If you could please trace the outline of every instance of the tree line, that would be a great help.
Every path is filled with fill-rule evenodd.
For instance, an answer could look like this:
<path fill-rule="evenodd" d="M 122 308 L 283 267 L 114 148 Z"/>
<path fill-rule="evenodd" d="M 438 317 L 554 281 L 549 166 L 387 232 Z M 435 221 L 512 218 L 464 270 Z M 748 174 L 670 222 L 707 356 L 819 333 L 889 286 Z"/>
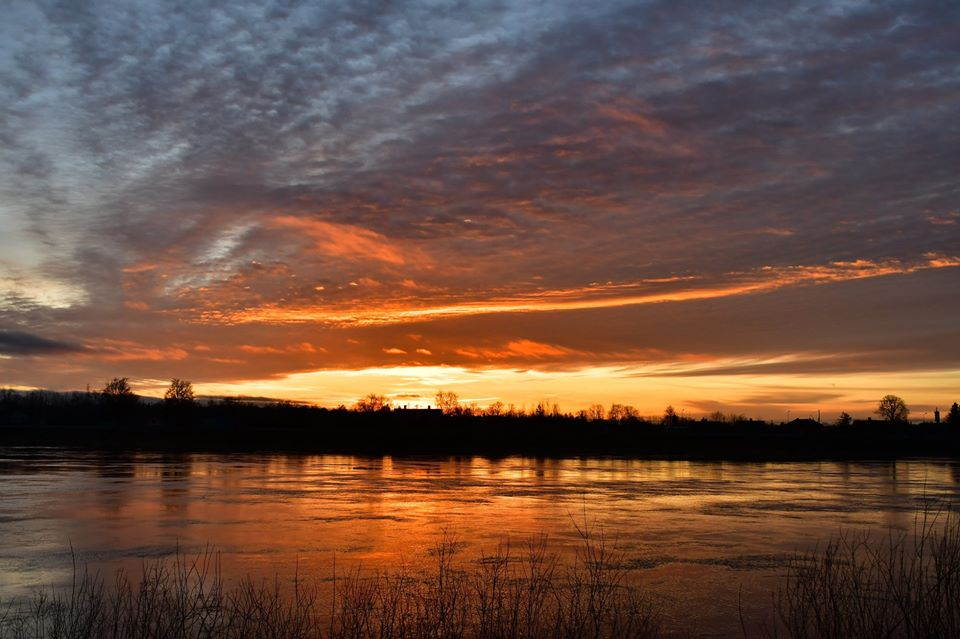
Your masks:
<path fill-rule="evenodd" d="M 518 408 L 513 404 L 507 405 L 498 400 L 483 408 L 474 402 L 467 404 L 461 403 L 455 392 L 441 390 L 436 393 L 434 407 L 445 415 L 487 417 L 549 417 L 575 419 L 586 421 L 647 421 L 636 408 L 628 404 L 612 403 L 608 410 L 603 404 L 597 403 L 573 413 L 561 411 L 558 404 L 540 401 L 528 411 L 524 408 Z M 889 394 L 881 398 L 874 413 L 883 421 L 893 423 L 907 423 L 911 411 L 903 399 L 895 395 Z M 392 411 L 391 401 L 385 395 L 370 394 L 356 401 L 352 408 L 359 412 Z M 715 411 L 700 420 L 721 423 L 737 423 L 754 421 L 742 413 Z M 667 405 L 663 414 L 657 421 L 665 425 L 677 425 L 681 423 L 697 421 L 678 413 L 672 405 Z M 946 423 L 960 425 L 960 406 L 955 401 L 944 419 Z M 855 420 L 844 410 L 832 424 L 838 426 L 849 426 Z"/>
<path fill-rule="evenodd" d="M 436 393 L 433 405 L 429 407 L 449 416 L 476 417 L 524 417 L 577 419 L 583 421 L 637 422 L 647 421 L 636 408 L 628 404 L 614 403 L 609 407 L 596 403 L 573 413 L 561 411 L 557 403 L 541 401 L 528 410 L 498 400 L 483 408 L 474 402 L 462 403 L 456 392 L 440 390 Z M 139 400 L 126 377 L 115 377 L 106 383 L 102 389 L 91 394 L 100 398 L 105 404 L 119 406 L 136 404 Z M 874 413 L 883 421 L 891 423 L 907 423 L 911 411 L 903 399 L 896 395 L 888 394 L 881 398 Z M 186 407 L 197 402 L 192 381 L 173 377 L 163 395 L 164 405 Z M 386 395 L 372 393 L 361 398 L 350 408 L 342 405 L 336 410 L 350 410 L 360 413 L 388 412 L 396 409 Z M 741 413 L 715 411 L 698 421 L 736 424 L 753 420 Z M 672 405 L 668 405 L 659 419 L 652 420 L 668 426 L 697 421 L 678 413 Z M 942 421 L 952 425 L 960 425 L 960 405 L 954 402 Z M 850 426 L 855 420 L 844 410 L 832 424 L 838 426 Z M 940 421 L 938 411 L 936 421 Z"/>

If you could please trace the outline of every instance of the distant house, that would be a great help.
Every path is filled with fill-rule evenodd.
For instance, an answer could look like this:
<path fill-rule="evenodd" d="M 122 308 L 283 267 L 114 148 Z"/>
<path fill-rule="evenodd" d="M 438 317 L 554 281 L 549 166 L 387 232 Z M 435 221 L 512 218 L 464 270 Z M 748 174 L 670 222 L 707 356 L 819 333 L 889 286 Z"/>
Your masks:
<path fill-rule="evenodd" d="M 818 428 L 822 426 L 820 422 L 811 418 L 796 418 L 786 424 L 787 426 L 795 428 L 803 429 Z"/>
<path fill-rule="evenodd" d="M 437 416 L 442 414 L 441 409 L 428 406 L 426 408 L 418 407 L 409 408 L 405 405 L 398 407 L 394 408 L 394 412 L 399 412 L 411 417 L 416 416 Z"/>

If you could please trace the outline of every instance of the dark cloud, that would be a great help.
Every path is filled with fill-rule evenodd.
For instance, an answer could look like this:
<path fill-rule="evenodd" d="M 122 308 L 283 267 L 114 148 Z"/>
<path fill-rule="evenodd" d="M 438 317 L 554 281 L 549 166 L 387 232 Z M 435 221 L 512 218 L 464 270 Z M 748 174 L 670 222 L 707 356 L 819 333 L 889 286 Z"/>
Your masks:
<path fill-rule="evenodd" d="M 0 329 L 0 354 L 18 356 L 68 354 L 78 353 L 84 350 L 80 345 L 62 341 L 48 339 L 25 332 Z"/>
<path fill-rule="evenodd" d="M 196 364 L 204 375 L 223 378 L 383 363 L 385 348 L 416 353 L 397 327 L 339 330 L 328 327 L 221 327 L 216 339 L 196 319 L 261 307 L 348 308 L 452 304 L 603 284 L 688 275 L 710 285 L 761 269 L 865 260 L 914 262 L 929 254 L 956 255 L 960 121 L 960 5 L 929 0 L 680 3 L 671 1 L 464 3 L 134 2 L 12 2 L 0 27 L 0 224 L 0 310 L 6 322 L 77 334 L 92 345 L 109 338 L 161 351 L 211 343 L 219 351 Z M 943 315 L 876 305 L 874 288 L 928 306 L 958 283 L 955 267 L 937 275 L 765 295 L 667 306 L 426 322 L 415 328 L 432 342 L 409 363 L 538 365 L 753 356 L 753 361 L 705 368 L 703 374 L 798 370 L 799 362 L 759 362 L 770 354 L 808 353 L 807 371 L 892 369 L 900 364 L 944 368 L 956 359 Z M 328 349 L 322 354 L 287 349 L 304 341 Z M 281 352 L 238 352 L 267 340 Z M 162 362 L 143 360 L 138 371 L 161 374 Z M 346 336 L 363 340 L 367 348 L 344 348 Z"/>

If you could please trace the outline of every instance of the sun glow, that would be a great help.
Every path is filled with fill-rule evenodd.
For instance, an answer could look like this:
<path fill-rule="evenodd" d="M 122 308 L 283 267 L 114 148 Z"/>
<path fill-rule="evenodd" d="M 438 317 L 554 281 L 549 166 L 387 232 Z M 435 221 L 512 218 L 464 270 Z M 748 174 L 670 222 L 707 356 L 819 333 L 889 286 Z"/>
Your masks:
<path fill-rule="evenodd" d="M 332 407 L 353 405 L 358 399 L 372 392 L 386 395 L 394 406 L 425 406 L 434 404 L 434 395 L 440 390 L 456 392 L 462 403 L 484 407 L 496 401 L 522 409 L 531 409 L 537 402 L 558 403 L 562 411 L 575 412 L 597 402 L 607 407 L 613 403 L 631 404 L 647 417 L 659 417 L 668 402 L 688 416 L 700 418 L 716 410 L 740 412 L 754 418 L 783 419 L 790 410 L 793 416 L 815 416 L 820 410 L 828 421 L 844 410 L 860 418 L 871 416 L 878 398 L 894 387 L 909 398 L 917 417 L 954 391 L 960 370 L 916 372 L 907 379 L 891 373 L 852 373 L 825 378 L 791 374 L 701 375 L 705 365 L 678 363 L 670 365 L 588 366 L 559 370 L 533 370 L 517 368 L 470 368 L 455 366 L 407 366 L 379 367 L 351 370 L 324 370 L 293 374 L 276 379 L 197 385 L 198 393 L 209 395 L 239 395 L 280 397 Z M 718 360 L 711 365 L 717 368 L 791 360 L 801 356 L 786 356 L 765 360 Z"/>

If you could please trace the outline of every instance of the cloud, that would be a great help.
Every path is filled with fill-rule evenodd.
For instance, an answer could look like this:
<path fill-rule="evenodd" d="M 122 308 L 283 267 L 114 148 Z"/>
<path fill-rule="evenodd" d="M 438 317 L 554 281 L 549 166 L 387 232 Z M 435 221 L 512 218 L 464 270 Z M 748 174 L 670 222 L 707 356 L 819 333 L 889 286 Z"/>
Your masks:
<path fill-rule="evenodd" d="M 519 339 L 508 342 L 501 348 L 456 348 L 455 353 L 469 359 L 500 360 L 508 359 L 537 360 L 565 357 L 577 354 L 574 350 L 560 346 L 535 341 L 527 339 Z"/>
<path fill-rule="evenodd" d="M 738 401 L 742 404 L 750 404 L 766 406 L 788 406 L 800 404 L 821 404 L 831 402 L 843 397 L 842 393 L 818 391 L 797 391 L 789 389 L 780 391 L 757 394 L 744 397 Z"/>
<path fill-rule="evenodd" d="M 212 323 L 254 323 L 275 324 L 321 322 L 336 325 L 370 325 L 414 322 L 469 315 L 569 311 L 670 303 L 760 294 L 788 287 L 807 286 L 909 274 L 924 270 L 960 267 L 960 256 L 929 253 L 911 264 L 896 260 L 874 261 L 869 260 L 839 261 L 823 265 L 764 266 L 752 272 L 723 274 L 711 283 L 704 283 L 701 278 L 668 278 L 621 284 L 608 283 L 567 290 L 544 290 L 511 298 L 470 300 L 438 306 L 416 306 L 385 303 L 373 305 L 366 301 L 361 305 L 344 308 L 325 304 L 311 307 L 279 306 L 272 304 L 262 308 L 245 308 L 237 312 L 208 311 L 199 319 Z M 669 288 L 651 285 L 666 284 Z"/>
<path fill-rule="evenodd" d="M 84 350 L 82 346 L 68 342 L 44 338 L 30 333 L 19 331 L 0 329 L 0 354 L 16 356 L 35 356 L 80 353 Z"/>
<path fill-rule="evenodd" d="M 21 311 L 25 312 L 35 309 L 67 309 L 88 302 L 88 296 L 83 289 L 63 281 L 40 274 L 23 274 L 20 270 L 9 267 L 0 260 L 0 311 Z"/>
<path fill-rule="evenodd" d="M 109 362 L 144 361 L 166 362 L 184 360 L 189 356 L 188 351 L 180 347 L 160 346 L 154 347 L 127 340 L 104 338 L 88 345 L 87 354 L 102 361 Z"/>
<path fill-rule="evenodd" d="M 374 260 L 396 265 L 402 265 L 414 260 L 423 263 L 426 259 L 419 250 L 408 247 L 405 251 L 392 245 L 386 237 L 371 230 L 351 225 L 335 224 L 318 220 L 300 218 L 289 216 L 280 216 L 270 220 L 270 226 L 279 229 L 288 229 L 311 238 L 315 248 L 327 256 L 361 261 Z"/>
<path fill-rule="evenodd" d="M 401 359 L 382 344 L 436 364 L 486 366 L 507 361 L 538 369 L 587 362 L 653 362 L 693 375 L 949 368 L 956 332 L 945 318 L 956 309 L 958 222 L 954 166 L 960 165 L 956 36 L 960 5 L 931 2 L 758 2 L 708 6 L 660 0 L 647 2 L 461 3 L 454 16 L 430 3 L 155 3 L 93 1 L 86 4 L 13 2 L 0 25 L 0 192 L 0 321 L 70 336 L 97 351 L 30 368 L 5 361 L 5 379 L 66 384 L 74 376 L 111 376 L 118 357 L 132 373 L 160 379 L 175 365 L 208 379 L 270 378 L 298 371 L 384 365 Z M 198 353 L 179 345 L 206 344 L 212 350 Z M 423 343 L 410 341 L 411 324 Z"/>
<path fill-rule="evenodd" d="M 240 350 L 241 350 L 247 353 L 256 354 L 282 354 L 284 350 L 276 347 L 248 345 L 245 344 L 240 346 Z"/>

